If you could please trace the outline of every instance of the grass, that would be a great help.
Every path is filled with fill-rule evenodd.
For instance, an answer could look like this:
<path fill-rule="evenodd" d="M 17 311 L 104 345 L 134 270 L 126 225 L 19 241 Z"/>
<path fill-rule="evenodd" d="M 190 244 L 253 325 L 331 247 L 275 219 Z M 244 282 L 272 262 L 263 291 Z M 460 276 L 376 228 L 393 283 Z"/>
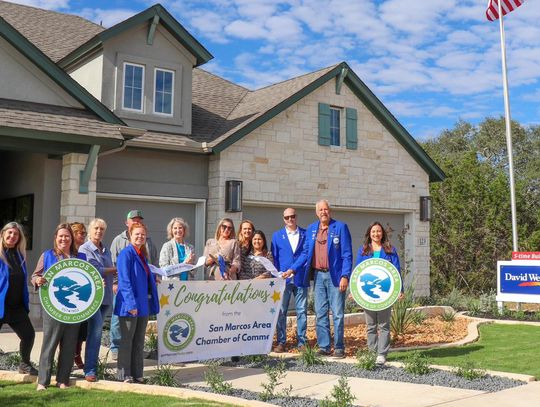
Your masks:
<path fill-rule="evenodd" d="M 74 387 L 63 391 L 52 386 L 43 392 L 37 392 L 35 384 L 20 383 L 0 381 L 0 390 L 2 407 L 25 406 L 40 407 L 59 406 L 63 407 L 96 406 L 115 406 L 146 407 L 150 405 L 153 407 L 163 406 L 172 407 L 199 407 L 232 406 L 229 404 L 207 401 L 193 398 L 187 399 L 182 399 L 163 396 L 156 396 L 144 394 L 137 394 L 126 392 L 113 392 L 93 389 L 89 390 Z"/>
<path fill-rule="evenodd" d="M 470 361 L 476 363 L 480 368 L 491 370 L 532 375 L 540 379 L 540 355 L 535 348 L 540 336 L 540 326 L 518 325 L 486 324 L 480 326 L 480 336 L 478 341 L 464 346 L 428 350 L 421 353 L 431 358 L 431 363 L 438 365 L 458 366 Z M 389 355 L 389 359 L 403 361 L 412 352 L 394 352 Z"/>

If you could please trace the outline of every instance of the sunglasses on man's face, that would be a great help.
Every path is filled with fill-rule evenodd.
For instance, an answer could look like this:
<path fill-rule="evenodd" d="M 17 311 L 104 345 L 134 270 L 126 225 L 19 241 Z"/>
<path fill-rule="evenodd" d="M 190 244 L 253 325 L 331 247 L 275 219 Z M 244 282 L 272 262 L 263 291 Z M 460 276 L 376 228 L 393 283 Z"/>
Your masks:
<path fill-rule="evenodd" d="M 296 216 L 294 213 L 293 215 L 285 216 L 284 217 L 285 220 L 295 219 L 296 217 Z"/>
<path fill-rule="evenodd" d="M 233 228 L 232 226 L 226 225 L 221 225 L 221 228 L 224 230 L 232 230 Z"/>

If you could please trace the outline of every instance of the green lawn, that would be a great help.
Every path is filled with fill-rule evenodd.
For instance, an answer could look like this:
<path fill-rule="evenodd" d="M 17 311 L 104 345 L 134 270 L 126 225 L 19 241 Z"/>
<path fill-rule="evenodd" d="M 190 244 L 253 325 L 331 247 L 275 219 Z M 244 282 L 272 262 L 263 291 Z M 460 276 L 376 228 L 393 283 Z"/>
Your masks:
<path fill-rule="evenodd" d="M 505 325 L 496 323 L 480 325 L 480 337 L 477 342 L 464 346 L 421 351 L 430 357 L 433 364 L 456 366 L 470 359 L 484 369 L 532 375 L 540 379 L 540 352 L 536 352 L 536 347 L 540 338 L 540 327 L 525 325 Z M 406 357 L 411 352 L 394 352 L 389 355 L 389 360 L 400 361 Z"/>
<path fill-rule="evenodd" d="M 63 390 L 58 389 L 52 385 L 45 391 L 37 392 L 35 384 L 20 383 L 0 381 L 0 406 L 5 407 L 11 406 L 24 407 L 28 406 L 37 407 L 54 406 L 69 407 L 92 406 L 105 407 L 109 406 L 128 407 L 161 407 L 205 407 L 232 406 L 229 404 L 214 402 L 191 398 L 184 399 L 162 396 L 154 396 L 124 392 L 112 392 L 100 390 L 88 390 L 75 387 Z"/>

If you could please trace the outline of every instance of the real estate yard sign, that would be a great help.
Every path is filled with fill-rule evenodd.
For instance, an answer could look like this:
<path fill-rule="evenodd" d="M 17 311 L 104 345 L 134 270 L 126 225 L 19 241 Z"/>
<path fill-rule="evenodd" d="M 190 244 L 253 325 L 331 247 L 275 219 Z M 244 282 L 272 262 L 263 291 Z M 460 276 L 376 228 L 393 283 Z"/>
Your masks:
<path fill-rule="evenodd" d="M 104 284 L 101 275 L 93 265 L 83 260 L 74 258 L 62 260 L 52 265 L 42 276 L 47 280 L 47 284 L 41 286 L 39 293 L 40 300 L 45 311 L 54 319 L 61 322 L 71 324 L 83 322 L 95 314 L 100 308 L 104 295 Z"/>
<path fill-rule="evenodd" d="M 501 302 L 509 301 L 511 302 L 540 303 L 540 260 L 513 260 L 511 261 L 497 261 L 497 292 L 496 301 Z"/>
<path fill-rule="evenodd" d="M 269 353 L 272 347 L 273 337 L 282 301 L 286 280 L 279 278 L 267 279 L 231 281 L 181 281 L 176 279 L 163 281 L 158 287 L 161 309 L 157 317 L 158 333 L 158 359 L 160 364 L 202 360 L 232 356 Z"/>
<path fill-rule="evenodd" d="M 364 261 L 355 267 L 352 273 L 350 281 L 350 288 L 353 299 L 364 309 L 371 311 L 378 311 L 386 309 L 392 306 L 398 298 L 401 292 L 402 282 L 400 274 L 396 267 L 387 260 L 376 258 L 372 258 Z"/>

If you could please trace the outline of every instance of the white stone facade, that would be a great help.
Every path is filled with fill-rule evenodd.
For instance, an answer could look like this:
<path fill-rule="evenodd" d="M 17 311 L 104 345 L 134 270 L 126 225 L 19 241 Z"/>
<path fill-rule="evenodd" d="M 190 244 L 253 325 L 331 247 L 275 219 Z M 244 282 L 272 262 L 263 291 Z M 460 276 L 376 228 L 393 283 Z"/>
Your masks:
<path fill-rule="evenodd" d="M 232 217 L 235 221 L 242 219 L 242 213 L 230 214 L 224 212 L 225 190 L 225 181 L 231 179 L 243 180 L 243 200 L 248 202 L 311 205 L 321 198 L 329 199 L 333 207 L 351 210 L 378 211 L 389 211 L 404 215 L 404 224 L 410 228 L 405 241 L 417 294 L 429 295 L 429 223 L 419 221 L 419 196 L 429 195 L 429 176 L 412 157 L 361 102 L 345 84 L 342 88 L 340 96 L 335 93 L 335 81 L 331 80 L 219 154 L 211 158 L 209 169 L 209 187 L 207 236 L 213 236 L 217 221 L 224 216 Z M 357 109 L 358 150 L 345 149 L 345 114 L 341 115 L 341 147 L 318 146 L 318 106 L 320 102 L 336 107 Z"/>
<path fill-rule="evenodd" d="M 96 184 L 97 164 L 94 166 L 89 184 L 89 190 L 87 194 L 82 194 L 79 192 L 80 178 L 80 173 L 85 167 L 88 155 L 84 154 L 71 153 L 63 156 L 62 165 L 61 197 L 60 222 L 80 222 L 88 225 L 91 220 L 95 218 L 96 202 Z"/>

